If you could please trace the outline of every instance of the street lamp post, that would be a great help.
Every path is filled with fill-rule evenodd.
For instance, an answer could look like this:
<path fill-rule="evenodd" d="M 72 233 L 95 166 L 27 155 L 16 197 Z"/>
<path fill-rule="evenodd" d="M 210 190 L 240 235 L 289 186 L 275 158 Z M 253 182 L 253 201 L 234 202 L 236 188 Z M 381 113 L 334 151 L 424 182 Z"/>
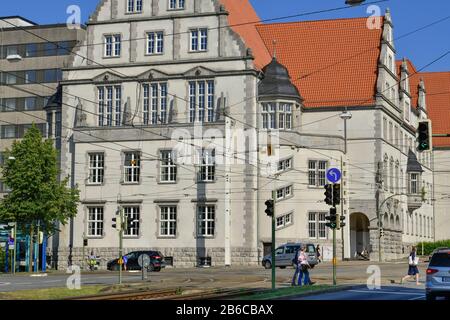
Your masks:
<path fill-rule="evenodd" d="M 352 118 L 352 114 L 351 113 L 347 111 L 347 107 L 346 107 L 344 112 L 341 113 L 340 116 L 341 119 L 344 120 L 344 154 L 347 159 L 347 121 L 351 119 Z M 341 192 L 340 191 L 341 196 L 341 200 L 340 204 L 341 210 L 341 216 L 344 216 L 344 181 L 345 177 L 343 173 L 342 175 Z M 346 259 L 345 258 L 345 247 L 344 232 L 344 228 L 341 228 L 341 232 L 342 252 L 342 260 Z M 342 156 L 341 159 L 341 172 L 343 172 L 343 165 Z M 348 220 L 347 223 L 351 223 Z M 351 244 L 347 244 L 348 246 Z"/>
<path fill-rule="evenodd" d="M 15 274 L 16 268 L 16 251 L 17 235 L 17 222 L 11 222 L 13 223 L 9 223 L 8 225 L 13 227 L 14 232 L 13 230 L 14 235 L 13 240 L 14 238 L 13 249 L 13 255 L 12 266 L 12 270 L 13 274 Z M 13 161 L 17 160 L 16 159 L 14 156 L 10 156 L 9 155 L 8 160 Z"/>

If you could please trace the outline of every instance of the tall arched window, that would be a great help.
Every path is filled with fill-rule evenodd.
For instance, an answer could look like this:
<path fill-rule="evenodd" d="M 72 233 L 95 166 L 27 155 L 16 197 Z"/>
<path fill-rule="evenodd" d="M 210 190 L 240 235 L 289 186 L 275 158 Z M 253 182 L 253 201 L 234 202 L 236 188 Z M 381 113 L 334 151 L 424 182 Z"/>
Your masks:
<path fill-rule="evenodd" d="M 384 189 L 387 190 L 388 190 L 388 157 L 389 156 L 385 155 L 383 165 L 383 181 Z"/>
<path fill-rule="evenodd" d="M 399 187 L 399 161 L 397 160 L 395 164 L 395 193 L 401 193 L 401 191 Z"/>

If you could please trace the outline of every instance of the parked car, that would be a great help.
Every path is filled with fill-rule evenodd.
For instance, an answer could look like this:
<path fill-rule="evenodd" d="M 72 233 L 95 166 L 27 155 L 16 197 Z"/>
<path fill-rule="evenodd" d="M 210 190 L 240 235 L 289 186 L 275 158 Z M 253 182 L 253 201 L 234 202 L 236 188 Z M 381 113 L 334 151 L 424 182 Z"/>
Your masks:
<path fill-rule="evenodd" d="M 428 267 L 426 271 L 426 300 L 435 300 L 439 296 L 446 296 L 448 300 L 450 296 L 450 247 L 445 249 L 441 249 L 435 252 L 432 257 L 429 263 Z"/>
<path fill-rule="evenodd" d="M 154 251 L 148 250 L 150 251 L 134 251 L 129 253 L 125 255 L 127 261 L 126 268 L 128 270 L 139 270 L 143 269 L 139 266 L 138 260 L 142 254 L 147 254 L 150 258 L 150 263 L 148 267 L 148 271 L 154 271 L 158 272 L 166 266 L 163 255 L 158 251 Z M 107 264 L 107 269 L 113 271 L 118 271 L 120 267 L 119 266 L 119 258 L 111 260 Z M 122 269 L 124 270 L 125 268 L 123 265 Z"/>
<path fill-rule="evenodd" d="M 302 245 L 301 243 L 287 243 L 278 247 L 275 251 L 275 267 L 286 268 L 287 266 L 291 266 L 295 267 L 293 260 L 295 257 L 296 253 Z M 314 244 L 305 244 L 308 261 L 312 268 L 318 264 L 316 249 Z M 272 258 L 271 254 L 265 255 L 262 260 L 262 266 L 269 270 L 272 266 Z"/>

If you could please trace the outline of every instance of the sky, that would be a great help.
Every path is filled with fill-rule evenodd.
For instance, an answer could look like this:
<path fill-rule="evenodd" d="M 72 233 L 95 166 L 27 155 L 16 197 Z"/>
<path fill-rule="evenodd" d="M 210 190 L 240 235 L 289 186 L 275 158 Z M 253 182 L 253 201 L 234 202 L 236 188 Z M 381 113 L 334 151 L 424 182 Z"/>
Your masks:
<path fill-rule="evenodd" d="M 397 60 L 406 57 L 412 60 L 418 70 L 450 50 L 450 0 L 387 0 L 376 4 L 380 9 L 381 14 L 384 14 L 386 7 L 390 8 L 394 26 L 394 38 L 398 37 L 424 26 L 448 17 L 449 18 L 433 26 L 412 34 L 395 42 L 397 53 Z M 18 0 L 14 1 L 1 1 L 0 16 L 20 15 L 39 24 L 56 23 L 65 23 L 68 17 L 67 8 L 71 5 L 77 5 L 81 8 L 82 22 L 86 22 L 89 16 L 94 10 L 98 1 L 94 0 Z M 250 0 L 261 19 L 265 20 L 318 11 L 343 7 L 345 6 L 345 0 Z M 372 12 L 366 12 L 370 4 L 379 0 L 365 0 L 369 5 L 348 8 L 325 13 L 309 14 L 304 16 L 270 21 L 274 22 L 332 19 L 342 18 L 372 16 Z M 428 67 L 422 71 L 450 71 L 450 55 L 447 56 Z"/>

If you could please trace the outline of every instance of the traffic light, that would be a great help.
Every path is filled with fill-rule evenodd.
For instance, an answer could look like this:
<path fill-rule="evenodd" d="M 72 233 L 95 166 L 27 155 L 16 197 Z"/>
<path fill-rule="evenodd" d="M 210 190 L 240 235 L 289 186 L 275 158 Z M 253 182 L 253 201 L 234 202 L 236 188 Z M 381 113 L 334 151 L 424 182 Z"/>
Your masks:
<path fill-rule="evenodd" d="M 332 229 L 336 229 L 337 225 L 336 220 L 337 222 L 337 219 L 336 208 L 330 208 L 330 215 L 326 217 L 325 216 L 326 220 L 331 221 L 327 223 L 326 222 L 326 226 Z"/>
<path fill-rule="evenodd" d="M 116 217 L 114 218 L 112 218 L 112 223 L 113 221 L 112 227 L 119 231 L 122 229 L 122 223 L 120 215 L 116 215 Z"/>
<path fill-rule="evenodd" d="M 340 189 L 341 185 L 339 184 L 334 184 L 333 187 L 333 206 L 339 205 L 340 203 Z"/>
<path fill-rule="evenodd" d="M 417 132 L 418 130 L 418 145 L 417 149 L 419 152 L 426 151 L 430 150 L 431 148 L 432 141 L 431 126 L 431 121 L 429 120 L 420 120 L 422 121 L 419 121 Z"/>
<path fill-rule="evenodd" d="M 38 243 L 41 244 L 43 243 L 44 235 L 44 234 L 41 230 L 38 235 Z"/>
<path fill-rule="evenodd" d="M 267 200 L 265 203 L 266 207 L 267 207 L 265 211 L 266 215 L 272 217 L 274 213 L 274 201 L 272 200 Z"/>
<path fill-rule="evenodd" d="M 324 200 L 326 204 L 330 205 L 331 207 L 333 204 L 333 185 L 329 184 L 326 184 L 324 187 L 326 191 L 324 192 L 325 198 Z"/>
<path fill-rule="evenodd" d="M 88 246 L 88 239 L 84 238 L 86 239 L 83 239 L 83 246 L 86 247 Z"/>
<path fill-rule="evenodd" d="M 384 230 L 382 227 L 380 230 L 380 238 L 384 236 Z"/>
<path fill-rule="evenodd" d="M 345 224 L 345 219 L 346 219 L 345 215 L 340 215 L 340 226 L 341 228 L 345 227 L 346 223 Z"/>

